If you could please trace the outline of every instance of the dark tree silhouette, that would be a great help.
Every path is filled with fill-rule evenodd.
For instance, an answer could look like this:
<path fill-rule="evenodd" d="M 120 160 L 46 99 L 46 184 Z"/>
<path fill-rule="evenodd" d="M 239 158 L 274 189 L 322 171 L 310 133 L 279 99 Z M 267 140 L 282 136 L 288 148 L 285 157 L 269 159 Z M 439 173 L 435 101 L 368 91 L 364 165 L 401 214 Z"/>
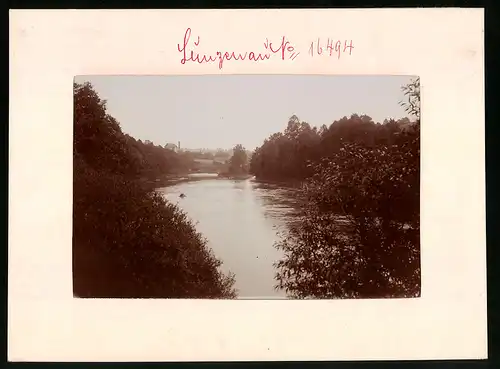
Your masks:
<path fill-rule="evenodd" d="M 74 86 L 74 173 L 73 236 L 73 275 L 74 295 L 81 297 L 127 297 L 131 298 L 154 297 L 235 298 L 234 275 L 223 275 L 218 269 L 221 263 L 208 248 L 205 239 L 199 234 L 184 213 L 157 193 L 144 188 L 137 179 L 143 176 L 155 177 L 167 173 L 185 164 L 180 155 L 149 142 L 144 143 L 122 133 L 117 121 L 106 113 L 106 106 L 89 83 Z"/>
<path fill-rule="evenodd" d="M 240 143 L 234 147 L 232 156 L 229 160 L 229 174 L 233 175 L 237 175 L 246 174 L 248 171 L 248 162 L 247 153 L 244 147 Z"/>
<path fill-rule="evenodd" d="M 420 295 L 420 229 L 419 225 L 420 147 L 420 83 L 418 78 L 402 88 L 408 102 L 400 102 L 415 119 L 387 120 L 382 124 L 376 123 L 368 116 L 354 114 L 349 118 L 345 117 L 317 130 L 302 122 L 295 116 L 291 117 L 284 132 L 271 135 L 253 154 L 250 163 L 250 171 L 259 179 L 284 181 L 299 180 L 303 182 L 301 197 L 305 200 L 301 220 L 292 224 L 289 231 L 275 246 L 284 252 L 284 259 L 276 263 L 278 288 L 284 289 L 292 296 L 300 298 L 329 298 L 415 297 Z"/>
<path fill-rule="evenodd" d="M 285 258 L 278 263 L 278 285 L 297 297 L 340 298 L 411 297 L 420 295 L 419 178 L 419 139 L 418 128 L 414 126 L 410 131 L 404 133 L 399 145 L 368 148 L 355 143 L 347 143 L 335 155 L 314 166 L 315 174 L 305 184 L 303 192 L 308 201 L 301 221 L 292 225 L 289 235 L 275 246 L 285 252 Z"/>

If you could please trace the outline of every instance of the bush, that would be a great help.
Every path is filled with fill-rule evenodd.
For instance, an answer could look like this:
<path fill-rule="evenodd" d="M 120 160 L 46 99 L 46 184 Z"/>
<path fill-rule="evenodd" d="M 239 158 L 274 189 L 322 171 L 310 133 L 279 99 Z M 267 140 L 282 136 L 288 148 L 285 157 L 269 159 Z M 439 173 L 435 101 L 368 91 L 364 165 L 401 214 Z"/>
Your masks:
<path fill-rule="evenodd" d="M 139 298 L 153 297 L 186 298 L 233 298 L 237 295 L 233 289 L 234 275 L 223 275 L 218 269 L 221 263 L 208 248 L 206 240 L 195 230 L 194 226 L 184 213 L 157 193 L 145 189 L 135 177 L 142 169 L 132 155 L 132 151 L 116 121 L 105 114 L 105 105 L 94 92 L 91 85 L 75 85 L 75 117 L 73 234 L 73 259 L 74 295 L 81 297 L 108 297 Z"/>
<path fill-rule="evenodd" d="M 381 145 L 370 147 L 354 143 L 347 143 L 341 146 L 340 150 L 313 167 L 315 175 L 303 186 L 303 195 L 308 198 L 308 204 L 305 208 L 302 221 L 292 226 L 288 236 L 275 245 L 285 253 L 284 259 L 277 263 L 278 270 L 277 277 L 279 288 L 283 288 L 296 297 L 347 298 L 415 297 L 420 295 L 420 276 L 419 191 L 420 183 L 419 168 L 420 150 L 419 127 L 418 123 L 410 129 L 400 132 L 393 146 Z"/>

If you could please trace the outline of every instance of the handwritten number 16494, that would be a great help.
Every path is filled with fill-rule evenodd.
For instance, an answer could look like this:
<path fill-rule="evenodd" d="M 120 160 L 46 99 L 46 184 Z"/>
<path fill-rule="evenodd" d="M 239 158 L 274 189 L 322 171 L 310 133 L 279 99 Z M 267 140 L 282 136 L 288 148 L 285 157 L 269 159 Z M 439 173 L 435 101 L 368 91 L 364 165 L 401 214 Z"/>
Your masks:
<path fill-rule="evenodd" d="M 341 53 L 347 53 L 351 55 L 354 48 L 352 40 L 346 40 L 342 42 L 341 40 L 335 40 L 328 38 L 325 45 L 319 37 L 316 41 L 312 41 L 310 45 L 309 52 L 310 56 L 319 55 L 325 55 L 332 56 L 336 55 L 339 60 Z"/>

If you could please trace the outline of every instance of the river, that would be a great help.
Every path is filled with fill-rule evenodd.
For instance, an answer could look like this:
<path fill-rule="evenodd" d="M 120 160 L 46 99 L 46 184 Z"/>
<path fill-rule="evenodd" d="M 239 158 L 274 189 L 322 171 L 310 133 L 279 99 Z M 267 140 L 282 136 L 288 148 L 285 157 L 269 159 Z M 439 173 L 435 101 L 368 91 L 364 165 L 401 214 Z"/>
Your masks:
<path fill-rule="evenodd" d="M 253 179 L 241 180 L 219 179 L 201 175 L 199 179 L 182 182 L 158 189 L 167 199 L 182 208 L 195 224 L 197 229 L 207 240 L 214 253 L 223 263 L 221 270 L 225 272 L 232 271 L 235 275 L 236 281 L 235 285 L 239 299 L 286 298 L 286 293 L 275 289 L 276 282 L 274 278 L 276 271 L 273 265 L 283 255 L 272 246 L 279 238 L 277 232 L 285 231 L 289 221 L 293 219 L 296 208 L 289 192 L 293 190 L 278 186 L 258 182 Z M 186 197 L 179 197 L 182 192 Z"/>

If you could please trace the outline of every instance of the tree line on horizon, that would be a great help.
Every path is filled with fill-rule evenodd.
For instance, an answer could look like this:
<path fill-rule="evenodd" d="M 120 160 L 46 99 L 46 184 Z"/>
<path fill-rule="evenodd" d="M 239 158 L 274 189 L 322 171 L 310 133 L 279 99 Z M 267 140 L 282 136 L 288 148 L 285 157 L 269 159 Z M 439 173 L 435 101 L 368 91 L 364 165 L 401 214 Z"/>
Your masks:
<path fill-rule="evenodd" d="M 400 103 L 414 120 L 407 118 L 376 123 L 368 116 L 354 114 L 333 122 L 330 126 L 312 127 L 293 115 L 284 131 L 272 134 L 260 147 L 256 148 L 250 160 L 249 170 L 258 180 L 301 183 L 298 195 L 303 200 L 300 222 L 294 222 L 275 245 L 285 256 L 275 264 L 277 287 L 297 298 L 357 298 L 416 297 L 420 294 L 420 81 L 418 77 L 402 88 L 406 99 Z"/>

